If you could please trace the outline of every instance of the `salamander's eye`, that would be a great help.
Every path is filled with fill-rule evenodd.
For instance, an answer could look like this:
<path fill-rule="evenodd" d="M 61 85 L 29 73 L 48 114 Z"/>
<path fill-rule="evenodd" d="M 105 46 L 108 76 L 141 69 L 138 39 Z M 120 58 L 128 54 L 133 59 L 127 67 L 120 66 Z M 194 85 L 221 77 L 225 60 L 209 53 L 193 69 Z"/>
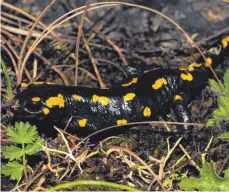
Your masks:
<path fill-rule="evenodd" d="M 41 103 L 41 98 L 39 97 L 35 97 L 31 98 L 31 100 L 27 100 L 24 104 L 24 108 L 28 110 L 29 111 L 33 112 L 41 110 L 41 109 L 43 106 L 42 101 Z"/>

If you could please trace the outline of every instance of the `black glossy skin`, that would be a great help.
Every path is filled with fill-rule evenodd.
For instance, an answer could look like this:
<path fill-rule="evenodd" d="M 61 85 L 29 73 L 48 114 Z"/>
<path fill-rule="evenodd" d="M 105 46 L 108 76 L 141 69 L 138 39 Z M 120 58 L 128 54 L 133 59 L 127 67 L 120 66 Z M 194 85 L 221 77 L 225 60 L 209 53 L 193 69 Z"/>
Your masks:
<path fill-rule="evenodd" d="M 211 74 L 209 68 L 205 68 L 202 60 L 200 59 L 199 63 L 203 64 L 202 66 L 192 71 L 182 71 L 178 69 L 156 69 L 140 75 L 137 82 L 127 87 L 115 87 L 108 89 L 101 89 L 81 87 L 65 86 L 43 84 L 41 85 L 30 85 L 26 88 L 21 90 L 15 98 L 18 103 L 18 107 L 13 109 L 16 115 L 36 119 L 40 119 L 47 118 L 53 121 L 63 121 L 67 122 L 72 116 L 75 125 L 75 129 L 87 129 L 89 132 L 98 130 L 110 126 L 116 125 L 118 120 L 127 120 L 127 122 L 149 121 L 156 118 L 163 110 L 172 107 L 179 122 L 191 122 L 190 113 L 187 107 L 187 103 L 191 100 L 193 96 L 197 95 L 204 86 Z M 205 55 L 213 60 L 213 67 L 215 67 L 221 63 L 224 57 L 228 55 L 229 46 L 222 48 L 221 42 L 213 45 L 215 47 L 219 50 L 220 54 L 209 52 Z M 46 100 L 59 94 L 63 95 L 64 99 L 64 107 L 58 107 L 56 106 L 50 109 L 50 113 L 45 115 L 42 109 L 47 107 Z M 98 102 L 93 102 L 92 97 L 94 95 L 102 96 L 109 99 L 109 103 L 105 105 Z M 167 84 L 162 85 L 159 89 L 153 89 L 152 86 L 159 78 L 163 78 L 166 80 Z M 181 79 L 181 73 L 191 74 L 194 79 L 190 81 Z M 77 126 L 77 121 L 81 119 L 88 119 L 84 128 Z M 124 96 L 129 93 L 134 93 L 135 97 L 129 101 L 124 101 Z M 142 114 L 146 106 L 151 109 L 151 114 L 146 117 Z M 187 125 L 180 127 L 180 132 L 189 132 L 189 127 Z M 82 96 L 81 100 L 74 100 L 72 97 L 73 93 Z M 30 100 L 34 97 L 38 97 L 42 99 L 38 102 L 33 102 Z M 180 95 L 183 100 L 174 100 L 174 95 Z"/>

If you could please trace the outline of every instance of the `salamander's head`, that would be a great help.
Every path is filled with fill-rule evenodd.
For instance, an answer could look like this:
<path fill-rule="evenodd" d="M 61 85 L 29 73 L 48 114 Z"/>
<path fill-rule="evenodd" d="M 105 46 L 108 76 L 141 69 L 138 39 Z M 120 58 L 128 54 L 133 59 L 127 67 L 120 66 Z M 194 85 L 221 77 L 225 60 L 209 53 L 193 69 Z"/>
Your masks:
<path fill-rule="evenodd" d="M 46 83 L 40 83 L 29 85 L 25 83 L 23 83 L 18 87 L 17 92 L 17 94 L 12 103 L 11 107 L 12 111 L 16 116 L 20 117 L 33 119 L 37 120 L 41 119 L 50 118 L 53 120 L 58 120 L 64 114 L 65 110 L 65 100 L 64 96 L 60 93 L 60 88 L 59 90 L 57 86 L 50 85 Z"/>

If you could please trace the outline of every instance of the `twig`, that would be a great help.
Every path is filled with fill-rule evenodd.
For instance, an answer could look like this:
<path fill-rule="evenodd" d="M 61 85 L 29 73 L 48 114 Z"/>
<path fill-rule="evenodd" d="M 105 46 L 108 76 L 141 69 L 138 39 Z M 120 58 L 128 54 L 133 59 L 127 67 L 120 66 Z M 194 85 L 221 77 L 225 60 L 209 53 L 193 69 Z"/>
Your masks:
<path fill-rule="evenodd" d="M 15 70 L 16 75 L 17 77 L 17 71 L 16 62 L 13 56 L 10 51 L 6 46 L 2 44 L 2 43 L 1 41 L 1 46 L 6 52 L 10 58 L 12 63 Z"/>
<path fill-rule="evenodd" d="M 226 158 L 223 163 L 223 164 L 220 169 L 219 172 L 220 175 L 223 171 L 229 160 L 229 153 Z"/>
<path fill-rule="evenodd" d="M 41 13 L 38 17 L 34 23 L 25 39 L 20 52 L 19 57 L 18 66 L 19 72 L 19 76 L 18 83 L 21 83 L 22 79 L 23 71 L 24 67 L 23 66 L 23 62 L 25 59 L 22 61 L 25 49 L 28 41 L 31 36 L 32 33 L 39 21 L 48 10 L 56 1 L 57 0 L 52 0 L 52 2 L 48 5 L 46 7 Z"/>
<path fill-rule="evenodd" d="M 52 31 L 63 23 L 73 18 L 74 17 L 79 15 L 83 13 L 83 11 L 81 11 L 72 15 L 60 22 L 60 20 L 64 18 L 64 17 L 69 15 L 77 10 L 79 10 L 85 7 L 86 6 L 84 6 L 77 9 L 73 10 L 62 16 L 56 20 L 45 29 L 42 33 L 42 35 L 41 35 L 37 38 L 36 39 L 26 54 L 22 63 L 21 69 L 22 67 L 22 70 L 25 66 L 28 59 L 32 53 L 41 41 Z M 88 11 L 94 10 L 95 9 L 107 7 L 116 5 L 114 4 L 110 4 L 112 5 L 103 5 L 95 7 L 89 8 L 88 7 Z M 104 4 L 102 3 L 97 3 L 96 4 L 92 4 L 90 5 Z M 57 25 L 56 23 L 58 22 L 59 22 L 59 23 Z"/>
<path fill-rule="evenodd" d="M 81 17 L 80 23 L 78 27 L 77 37 L 76 39 L 75 54 L 75 76 L 74 85 L 77 86 L 78 76 L 79 59 L 79 53 L 80 41 L 83 30 L 83 26 L 84 20 L 86 16 L 88 8 L 90 4 L 90 0 L 87 0 L 86 5 L 84 9 L 84 11 Z"/>
<path fill-rule="evenodd" d="M 203 126 L 207 126 L 203 124 L 193 123 L 186 123 L 176 122 L 160 121 L 145 121 L 143 122 L 135 122 L 125 124 L 127 125 L 133 125 L 148 124 L 170 124 L 185 125 L 190 125 Z M 75 148 L 74 146 L 74 149 L 78 148 L 79 145 L 91 137 L 97 134 L 108 130 L 111 129 L 116 128 L 121 126 L 115 125 L 113 126 L 111 126 L 97 131 L 89 135 L 80 141 L 76 146 Z"/>
<path fill-rule="evenodd" d="M 94 69 L 96 75 L 99 82 L 101 88 L 105 88 L 106 86 L 104 82 L 103 82 L 98 69 L 96 65 L 96 61 L 93 55 L 86 39 L 82 33 L 82 35 L 83 41 L 87 50 L 89 56 Z"/>
<path fill-rule="evenodd" d="M 128 65 L 128 63 L 119 47 L 108 37 L 105 35 L 101 33 L 99 28 L 95 26 L 92 30 L 96 32 L 101 38 L 106 40 L 114 49 L 119 55 L 124 65 Z M 91 25 L 93 25 L 93 23 L 87 18 L 84 19 Z"/>
<path fill-rule="evenodd" d="M 53 66 L 55 65 L 51 66 L 51 69 L 55 71 L 61 78 L 63 81 L 65 85 L 69 85 L 69 83 L 63 72 L 55 66 Z"/>
<path fill-rule="evenodd" d="M 121 71 L 122 71 L 126 78 L 128 76 L 125 70 L 117 64 L 109 60 L 100 58 L 95 59 L 98 61 L 99 61 L 110 64 L 116 67 Z"/>
<path fill-rule="evenodd" d="M 87 0 L 87 1 L 83 14 L 82 14 L 80 23 L 78 27 L 78 31 L 76 40 L 75 49 L 75 74 L 74 85 L 77 86 L 78 76 L 78 71 L 79 59 L 78 61 L 79 57 L 79 49 L 80 41 L 82 33 L 82 31 L 84 20 L 86 16 L 87 11 L 90 4 L 90 0 Z"/>
<path fill-rule="evenodd" d="M 2 24 L 1 25 L 2 29 L 6 30 L 12 33 L 25 36 L 28 36 L 29 34 L 29 31 L 15 27 L 10 26 Z M 39 37 L 42 33 L 38 31 L 33 31 L 30 35 L 32 37 Z M 49 36 L 45 38 L 51 39 L 53 37 Z"/>
<path fill-rule="evenodd" d="M 37 18 L 33 16 L 21 9 L 17 7 L 2 1 L 0 3 L 2 6 L 8 7 L 6 8 L 11 9 L 25 16 L 31 20 L 34 21 L 38 20 L 37 19 Z M 42 22 L 40 20 L 39 23 L 38 21 L 39 25 L 43 27 L 44 28 L 48 27 Z M 52 35 L 55 36 L 56 36 L 55 32 L 51 32 Z M 8 15 L 10 15 L 9 13 Z M 22 19 L 21 17 L 20 19 Z M 12 18 L 12 15 L 11 16 Z"/>
<path fill-rule="evenodd" d="M 229 27 L 225 28 L 221 30 L 216 33 L 215 33 L 212 35 L 206 38 L 202 39 L 201 40 L 196 42 L 196 44 L 200 45 L 206 42 L 207 41 L 208 41 L 224 33 L 229 31 Z"/>
<path fill-rule="evenodd" d="M 179 144 L 179 147 L 182 151 L 187 157 L 190 161 L 193 166 L 198 170 L 200 170 L 200 167 L 195 163 L 196 162 L 192 160 L 190 156 L 184 148 L 182 144 Z M 164 124 L 167 130 L 170 132 L 171 130 L 167 124 Z"/>
<path fill-rule="evenodd" d="M 31 184 L 35 181 L 34 176 L 35 176 L 37 172 L 40 168 L 44 162 L 45 161 L 41 161 L 37 167 L 35 171 L 34 170 L 32 174 L 29 179 L 29 180 L 26 184 L 23 190 L 23 191 L 27 191 L 27 190 Z"/>
<path fill-rule="evenodd" d="M 145 166 L 152 175 L 157 181 L 160 186 L 163 190 L 163 191 L 167 191 L 164 187 L 160 180 L 159 180 L 157 175 L 154 172 L 144 160 L 143 160 L 135 153 L 126 148 L 115 146 L 113 146 L 109 149 L 114 149 L 121 152 L 123 151 L 131 155 L 136 159 L 143 165 Z"/>

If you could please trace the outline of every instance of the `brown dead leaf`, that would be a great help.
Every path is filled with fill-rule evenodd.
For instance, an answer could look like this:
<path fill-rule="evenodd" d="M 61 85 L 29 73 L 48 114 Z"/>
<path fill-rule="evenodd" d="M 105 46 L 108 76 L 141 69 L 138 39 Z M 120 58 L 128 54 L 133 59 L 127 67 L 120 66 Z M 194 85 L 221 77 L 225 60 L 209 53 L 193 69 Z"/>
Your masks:
<path fill-rule="evenodd" d="M 225 20 L 228 16 L 229 18 L 229 11 L 227 10 L 221 10 L 217 8 L 213 9 L 215 10 L 209 10 L 205 13 L 202 13 L 203 17 L 210 22 L 216 23 L 217 22 Z"/>

